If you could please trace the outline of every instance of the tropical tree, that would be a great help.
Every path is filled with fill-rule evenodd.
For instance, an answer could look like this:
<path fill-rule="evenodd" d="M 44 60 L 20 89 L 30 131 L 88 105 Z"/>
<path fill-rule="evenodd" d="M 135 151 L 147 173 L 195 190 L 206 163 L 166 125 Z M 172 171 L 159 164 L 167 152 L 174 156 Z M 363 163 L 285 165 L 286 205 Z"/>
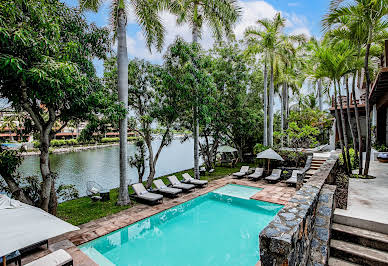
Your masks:
<path fill-rule="evenodd" d="M 188 23 L 192 31 L 192 43 L 198 43 L 201 37 L 203 29 L 203 25 L 208 25 L 212 31 L 216 39 L 220 40 L 225 36 L 230 37 L 234 24 L 238 19 L 240 15 L 240 9 L 237 4 L 238 1 L 234 0 L 174 0 L 170 7 L 173 13 L 177 15 L 177 23 L 180 24 Z M 198 106 L 200 98 L 196 96 L 193 108 L 193 127 L 194 153 L 194 174 L 195 178 L 199 179 L 199 129 Z"/>
<path fill-rule="evenodd" d="M 369 68 L 370 50 L 373 43 L 374 43 L 379 32 L 377 29 L 381 27 L 386 28 L 388 27 L 387 18 L 388 20 L 388 0 L 360 0 L 344 1 L 332 0 L 330 6 L 330 10 L 324 21 L 324 26 L 328 27 L 342 19 L 346 18 L 351 23 L 354 36 L 353 39 L 356 44 L 361 44 L 365 46 L 364 67 L 366 86 L 366 102 L 365 106 L 366 110 L 366 123 L 367 127 L 366 144 L 366 158 L 364 171 L 364 175 L 368 175 L 369 169 L 371 149 L 371 132 L 370 109 L 368 97 L 369 95 L 371 83 L 371 77 Z"/>
<path fill-rule="evenodd" d="M 127 111 L 128 107 L 128 60 L 126 35 L 126 29 L 128 17 L 128 9 L 132 7 L 138 23 L 142 29 L 145 36 L 146 42 L 149 49 L 154 44 L 160 52 L 163 44 L 165 30 L 158 12 L 166 8 L 166 1 L 150 0 L 152 1 L 132 0 L 128 1 L 122 0 L 111 0 L 110 14 L 111 28 L 114 33 L 114 37 L 117 41 L 117 57 L 118 81 L 117 85 L 118 89 L 119 101 Z M 119 193 L 117 205 L 127 205 L 130 201 L 128 193 L 127 162 L 127 142 L 128 120 L 127 116 L 123 116 L 119 123 L 120 141 L 120 182 Z M 84 10 L 90 10 L 96 13 L 104 1 L 88 0 L 79 0 L 80 7 Z"/>
<path fill-rule="evenodd" d="M 82 16 L 75 10 L 58 1 L 45 2 L 32 0 L 0 2 L 0 96 L 8 99 L 15 110 L 27 112 L 26 121 L 32 126 L 39 136 L 40 146 L 40 168 L 42 179 L 39 207 L 52 213 L 56 212 L 57 200 L 55 186 L 55 176 L 50 169 L 49 151 L 50 141 L 56 133 L 66 126 L 69 121 L 76 119 L 86 119 L 91 113 L 102 112 L 105 108 L 104 90 L 98 78 L 91 58 L 104 58 L 109 49 L 108 30 L 88 24 Z M 117 105 L 105 102 L 114 111 L 118 111 Z M 55 128 L 56 121 L 61 121 L 61 128 Z M 13 182 L 9 179 L 4 181 Z"/>

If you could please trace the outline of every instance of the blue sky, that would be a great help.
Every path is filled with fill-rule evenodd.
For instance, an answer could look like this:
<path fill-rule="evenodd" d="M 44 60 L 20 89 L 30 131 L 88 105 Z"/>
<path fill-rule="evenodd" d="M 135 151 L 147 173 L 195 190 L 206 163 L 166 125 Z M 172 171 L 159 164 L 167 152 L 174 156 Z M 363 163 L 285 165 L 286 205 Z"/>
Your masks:
<path fill-rule="evenodd" d="M 303 33 L 309 36 L 314 36 L 319 38 L 321 35 L 321 20 L 328 8 L 329 0 L 293 0 L 289 1 L 283 0 L 268 0 L 264 1 L 250 0 L 240 0 L 240 5 L 242 8 L 242 16 L 235 28 L 235 33 L 238 39 L 242 38 L 244 30 L 247 26 L 254 25 L 257 18 L 271 18 L 276 12 L 280 12 L 287 19 L 285 31 L 288 33 Z M 127 44 L 129 57 L 132 58 L 136 57 L 148 60 L 154 63 L 161 63 L 164 50 L 161 54 L 154 50 L 151 52 L 146 48 L 143 36 L 139 27 L 135 19 L 130 13 L 129 17 L 127 31 Z M 166 48 L 178 35 L 191 42 L 191 34 L 188 26 L 182 26 L 178 27 L 175 23 L 175 17 L 169 13 L 160 14 L 167 30 L 165 46 Z M 103 4 L 98 13 L 87 12 L 85 15 L 88 21 L 96 23 L 99 27 L 108 25 L 110 0 L 106 0 Z M 201 43 L 202 47 L 206 49 L 211 47 L 213 42 L 210 32 L 205 28 Z M 78 6 L 78 0 L 61 0 L 71 6 Z M 102 62 L 95 61 L 99 75 L 102 75 Z"/>

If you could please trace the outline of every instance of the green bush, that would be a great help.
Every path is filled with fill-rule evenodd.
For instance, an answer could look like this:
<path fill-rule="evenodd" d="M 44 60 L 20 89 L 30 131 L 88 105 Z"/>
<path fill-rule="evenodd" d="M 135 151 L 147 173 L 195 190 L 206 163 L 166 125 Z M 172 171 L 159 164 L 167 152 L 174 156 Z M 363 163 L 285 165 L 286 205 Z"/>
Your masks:
<path fill-rule="evenodd" d="M 349 149 L 349 154 L 350 158 L 351 168 L 352 170 L 357 169 L 358 169 L 359 165 L 359 158 L 357 157 L 356 156 L 355 150 L 352 148 Z M 342 152 L 339 157 L 340 164 L 343 165 L 344 165 L 344 161 L 343 159 Z"/>
<path fill-rule="evenodd" d="M 269 147 L 264 145 L 260 143 L 258 143 L 254 146 L 253 150 L 254 154 L 257 154 L 263 151 L 268 149 Z"/>
<path fill-rule="evenodd" d="M 40 141 L 34 141 L 32 142 L 33 144 L 34 149 L 35 148 L 39 148 L 40 146 Z"/>
<path fill-rule="evenodd" d="M 119 137 L 115 137 L 111 138 L 107 137 L 108 138 L 102 138 L 100 142 L 102 143 L 106 143 L 117 142 L 119 141 Z"/>

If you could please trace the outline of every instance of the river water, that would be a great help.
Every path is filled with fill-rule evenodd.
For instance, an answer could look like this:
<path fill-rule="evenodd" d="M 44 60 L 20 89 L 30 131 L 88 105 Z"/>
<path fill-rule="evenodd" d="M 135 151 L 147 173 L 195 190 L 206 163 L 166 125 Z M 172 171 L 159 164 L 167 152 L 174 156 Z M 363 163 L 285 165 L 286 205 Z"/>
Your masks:
<path fill-rule="evenodd" d="M 86 181 L 94 181 L 108 189 L 119 187 L 119 146 L 109 147 L 77 152 L 50 155 L 51 166 L 51 170 L 58 174 L 57 185 L 62 184 L 74 184 L 79 192 L 80 196 L 86 195 Z M 180 139 L 176 137 L 171 144 L 163 149 L 158 160 L 156 167 L 156 177 L 166 175 L 171 173 L 188 169 L 193 167 L 193 144 L 192 140 L 188 140 L 182 143 Z M 24 176 L 35 175 L 40 175 L 39 160 L 39 156 L 26 156 L 19 170 Z M 138 176 L 136 168 L 130 168 L 128 165 L 128 177 L 130 184 L 138 182 Z M 128 157 L 135 153 L 136 149 L 135 144 L 128 144 Z M 160 140 L 153 141 L 153 147 L 154 153 L 159 146 Z M 148 168 L 144 177 L 148 177 Z"/>

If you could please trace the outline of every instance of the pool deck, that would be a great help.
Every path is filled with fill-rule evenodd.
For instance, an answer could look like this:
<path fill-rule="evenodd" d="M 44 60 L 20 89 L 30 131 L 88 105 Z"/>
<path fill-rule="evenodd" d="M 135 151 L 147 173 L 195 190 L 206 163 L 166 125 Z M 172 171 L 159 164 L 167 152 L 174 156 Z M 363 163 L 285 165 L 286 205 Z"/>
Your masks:
<path fill-rule="evenodd" d="M 359 179 L 351 178 L 349 182 L 348 206 L 346 210 L 338 209 L 335 210 L 335 221 L 360 227 L 364 226 L 372 228 L 383 233 L 388 233 L 388 164 L 375 161 L 371 161 L 369 174 L 376 177 L 375 179 Z"/>
<path fill-rule="evenodd" d="M 259 200 L 283 205 L 287 203 L 295 193 L 295 188 L 289 187 L 284 183 L 270 184 L 263 180 L 257 181 L 251 181 L 247 179 L 235 179 L 229 176 L 223 178 L 211 181 L 206 187 L 199 189 L 199 188 L 190 193 L 184 194 L 177 198 L 173 199 L 164 198 L 163 203 L 155 206 L 150 206 L 142 204 L 137 204 L 131 208 L 127 209 L 115 214 L 95 220 L 79 226 L 80 230 L 68 233 L 58 237 L 49 240 L 49 249 L 38 251 L 22 259 L 22 264 L 28 263 L 49 253 L 59 249 L 64 249 L 73 257 L 74 265 L 79 266 L 85 266 L 98 265 L 80 250 L 77 246 L 90 241 L 107 234 L 163 211 L 207 193 L 227 184 L 235 184 L 263 188 L 263 189 L 251 197 L 251 199 Z"/>

